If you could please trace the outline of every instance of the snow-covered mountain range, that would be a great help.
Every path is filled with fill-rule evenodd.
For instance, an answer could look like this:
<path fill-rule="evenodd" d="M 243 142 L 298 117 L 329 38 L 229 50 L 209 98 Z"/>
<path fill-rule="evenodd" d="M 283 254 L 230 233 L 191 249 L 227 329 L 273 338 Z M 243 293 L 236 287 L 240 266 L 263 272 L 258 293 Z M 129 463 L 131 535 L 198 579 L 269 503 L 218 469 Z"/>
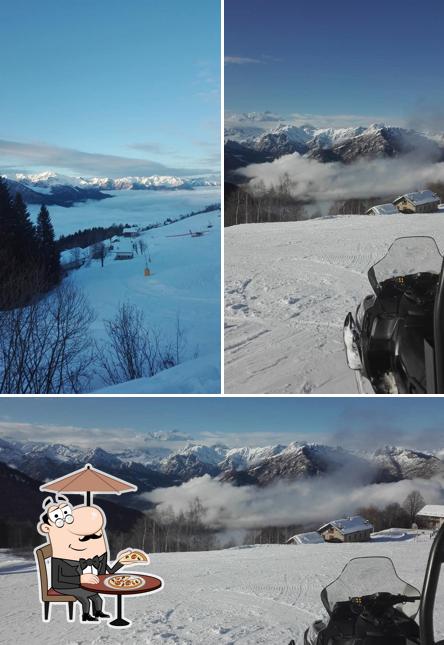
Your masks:
<path fill-rule="evenodd" d="M 368 127 L 328 128 L 319 128 L 309 125 L 298 126 L 282 124 L 267 130 L 254 126 L 228 127 L 225 131 L 225 165 L 227 173 L 250 163 L 259 163 L 272 161 L 284 155 L 296 153 L 323 162 L 339 161 L 349 163 L 363 157 L 392 157 L 414 152 L 436 161 L 442 161 L 444 157 L 444 135 L 417 132 L 410 129 L 390 126 L 380 123 L 375 123 Z"/>
<path fill-rule="evenodd" d="M 141 492 L 176 484 L 207 474 L 238 485 L 251 484 L 263 486 L 282 479 L 293 480 L 341 472 L 352 474 L 358 481 L 385 482 L 416 478 L 429 478 L 436 475 L 444 475 L 444 462 L 437 456 L 424 452 L 396 447 L 385 447 L 372 452 L 360 452 L 313 443 L 293 442 L 286 446 L 278 444 L 265 447 L 250 447 L 232 448 L 219 444 L 211 446 L 189 442 L 182 448 L 168 448 L 168 441 L 163 440 L 164 446 L 134 448 L 111 452 L 100 448 L 86 449 L 73 445 L 22 442 L 11 439 L 0 439 L 0 461 L 39 481 L 47 480 L 64 474 L 87 463 L 105 471 L 128 479 L 138 485 Z"/>
<path fill-rule="evenodd" d="M 10 178 L 32 188 L 47 189 L 62 185 L 83 188 L 97 188 L 103 190 L 165 190 L 188 189 L 203 186 L 213 186 L 218 185 L 217 177 L 191 177 L 187 178 L 171 176 L 130 176 L 117 178 L 99 177 L 86 178 L 63 175 L 50 170 L 41 173 L 33 174 L 16 174 Z"/>
<path fill-rule="evenodd" d="M 10 192 L 13 196 L 19 191 L 26 204 L 42 204 L 69 207 L 77 203 L 89 200 L 100 200 L 113 197 L 108 193 L 102 191 L 138 190 L 164 191 L 191 190 L 201 187 L 217 186 L 220 182 L 216 176 L 186 178 L 170 176 L 149 176 L 112 178 L 104 177 L 96 177 L 88 178 L 63 175 L 50 170 L 41 173 L 33 174 L 18 173 L 11 175 L 4 175 Z"/>

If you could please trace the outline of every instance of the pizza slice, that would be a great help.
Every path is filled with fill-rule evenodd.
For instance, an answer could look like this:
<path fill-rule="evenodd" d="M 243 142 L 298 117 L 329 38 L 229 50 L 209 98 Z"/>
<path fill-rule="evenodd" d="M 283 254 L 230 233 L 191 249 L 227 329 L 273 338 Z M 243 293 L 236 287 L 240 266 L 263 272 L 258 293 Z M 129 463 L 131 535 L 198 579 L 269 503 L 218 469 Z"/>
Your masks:
<path fill-rule="evenodd" d="M 141 562 L 149 563 L 149 556 L 142 551 L 134 549 L 127 553 L 123 556 L 120 561 L 127 564 Z"/>

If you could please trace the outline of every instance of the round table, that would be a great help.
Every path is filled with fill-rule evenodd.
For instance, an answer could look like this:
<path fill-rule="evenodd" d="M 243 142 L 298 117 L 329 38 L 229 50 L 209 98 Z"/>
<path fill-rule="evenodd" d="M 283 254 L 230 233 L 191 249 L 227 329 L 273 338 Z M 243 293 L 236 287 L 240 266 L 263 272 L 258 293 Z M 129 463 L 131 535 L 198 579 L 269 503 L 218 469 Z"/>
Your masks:
<path fill-rule="evenodd" d="M 99 575 L 99 583 L 95 584 L 82 584 L 81 587 L 100 594 L 115 595 L 117 598 L 117 614 L 115 618 L 108 623 L 116 627 L 125 627 L 130 625 L 131 623 L 123 617 L 122 613 L 123 607 L 123 596 L 129 595 L 146 594 L 158 591 L 163 587 L 163 583 L 162 579 L 156 576 L 139 574 L 135 572 L 130 572 L 126 573 L 122 573 Z M 115 589 L 110 587 L 105 584 L 105 580 L 116 575 L 136 575 L 144 580 L 144 585 L 134 589 Z"/>

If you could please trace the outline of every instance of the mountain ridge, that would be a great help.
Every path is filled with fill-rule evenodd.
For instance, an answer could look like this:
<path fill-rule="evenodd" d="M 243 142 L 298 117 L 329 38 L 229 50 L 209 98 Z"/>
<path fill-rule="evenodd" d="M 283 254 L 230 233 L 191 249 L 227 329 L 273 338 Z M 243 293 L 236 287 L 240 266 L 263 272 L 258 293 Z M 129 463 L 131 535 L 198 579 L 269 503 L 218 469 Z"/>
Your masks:
<path fill-rule="evenodd" d="M 114 197 L 108 193 L 102 191 L 139 190 L 161 191 L 192 190 L 202 187 L 218 186 L 219 182 L 210 177 L 199 177 L 181 178 L 173 176 L 132 176 L 116 178 L 100 177 L 85 178 L 62 175 L 50 170 L 41 173 L 31 174 L 17 173 L 13 175 L 3 175 L 9 190 L 12 196 L 19 192 L 26 204 L 40 204 L 70 207 L 77 203 L 84 202 L 88 200 L 101 200 Z"/>
<path fill-rule="evenodd" d="M 27 441 L 23 442 L 7 439 L 0 439 L 0 461 L 34 479 L 42 481 L 61 476 L 88 463 L 109 473 L 135 483 L 139 488 L 139 492 L 147 492 L 159 487 L 178 485 L 196 477 L 207 475 L 236 485 L 253 484 L 263 487 L 281 479 L 292 480 L 342 473 L 344 477 L 375 483 L 390 482 L 416 478 L 430 478 L 436 475 L 444 476 L 444 461 L 431 453 L 393 446 L 385 446 L 366 452 L 308 442 L 293 442 L 287 445 L 279 444 L 262 447 L 252 447 L 230 448 L 221 444 L 208 445 L 189 442 L 183 447 L 167 449 L 149 446 L 112 452 L 99 447 L 87 448 L 71 445 Z"/>
<path fill-rule="evenodd" d="M 320 128 L 309 125 L 296 126 L 282 123 L 269 129 L 250 128 L 243 126 L 238 128 L 231 126 L 225 130 L 225 165 L 227 174 L 251 163 L 271 162 L 287 154 L 296 154 L 325 163 L 336 161 L 344 163 L 351 163 L 361 158 L 381 158 L 392 157 L 415 153 L 420 154 L 434 161 L 444 161 L 444 136 L 418 132 L 412 129 L 390 126 L 383 123 L 375 123 L 367 127 Z"/>

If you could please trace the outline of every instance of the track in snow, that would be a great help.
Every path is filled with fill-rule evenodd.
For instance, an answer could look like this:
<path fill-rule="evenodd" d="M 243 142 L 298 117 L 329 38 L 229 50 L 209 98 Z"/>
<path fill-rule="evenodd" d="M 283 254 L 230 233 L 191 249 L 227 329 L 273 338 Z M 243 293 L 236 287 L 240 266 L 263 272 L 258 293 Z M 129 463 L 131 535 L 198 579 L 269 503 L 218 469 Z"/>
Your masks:
<path fill-rule="evenodd" d="M 431 235 L 444 250 L 444 214 L 377 216 L 348 216 L 299 222 L 242 225 L 225 229 L 225 392 L 230 393 L 353 393 L 357 391 L 354 375 L 346 366 L 342 335 L 343 322 L 348 311 L 353 311 L 364 296 L 372 290 L 367 279 L 367 272 L 371 265 L 383 256 L 392 242 L 398 237 L 409 235 Z"/>
<path fill-rule="evenodd" d="M 401 578 L 421 588 L 431 540 L 407 542 L 288 546 L 268 545 L 208 552 L 153 554 L 151 564 L 146 570 L 164 577 L 165 589 L 151 596 L 133 597 L 125 600 L 125 614 L 133 623 L 127 630 L 113 630 L 103 621 L 99 624 L 80 624 L 77 606 L 75 623 L 66 623 L 64 607 L 53 607 L 50 623 L 42 624 L 35 573 L 23 573 L 2 577 L 9 584 L 1 586 L 0 595 L 4 627 L 0 642 L 23 644 L 43 641 L 48 645 L 88 643 L 92 645 L 124 642 L 128 645 L 174 643 L 184 645 L 287 645 L 292 637 L 299 644 L 306 628 L 325 613 L 320 598 L 320 590 L 337 576 L 351 557 L 374 555 L 391 557 Z M 440 596 L 436 624 L 440 637 L 444 632 L 444 609 Z M 110 597 L 105 597 L 105 610 L 114 613 L 115 601 Z M 23 601 L 26 597 L 26 620 L 23 620 Z"/>

